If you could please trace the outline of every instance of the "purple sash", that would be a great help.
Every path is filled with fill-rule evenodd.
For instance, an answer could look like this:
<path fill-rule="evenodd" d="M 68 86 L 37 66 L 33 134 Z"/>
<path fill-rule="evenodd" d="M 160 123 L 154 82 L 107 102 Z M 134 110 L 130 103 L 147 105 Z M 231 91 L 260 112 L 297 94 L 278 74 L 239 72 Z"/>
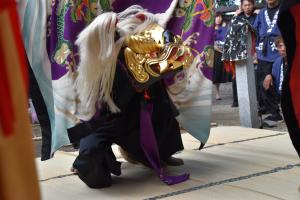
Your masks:
<path fill-rule="evenodd" d="M 167 175 L 165 171 L 161 165 L 160 160 L 158 148 L 153 128 L 152 123 L 151 117 L 153 109 L 153 104 L 149 103 L 143 103 L 142 101 L 141 105 L 140 118 L 140 143 L 143 150 L 150 164 L 155 171 L 156 173 L 162 181 L 169 185 L 180 183 L 187 180 L 189 178 L 189 174 L 187 173 L 177 176 L 171 176 Z"/>

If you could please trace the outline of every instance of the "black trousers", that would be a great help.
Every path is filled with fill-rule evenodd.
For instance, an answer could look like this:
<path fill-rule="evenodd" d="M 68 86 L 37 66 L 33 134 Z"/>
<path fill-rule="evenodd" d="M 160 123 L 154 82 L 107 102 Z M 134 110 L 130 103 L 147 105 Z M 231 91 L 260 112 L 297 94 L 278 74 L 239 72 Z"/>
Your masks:
<path fill-rule="evenodd" d="M 42 143 L 41 156 L 41 160 L 46 160 L 51 158 L 51 127 L 49 118 L 47 108 L 45 104 L 44 99 L 42 95 L 36 79 L 31 67 L 30 66 L 28 59 L 27 58 L 27 63 L 29 75 L 29 97 L 31 98 L 39 121 L 42 134 Z"/>
<path fill-rule="evenodd" d="M 122 69 L 120 65 L 117 65 L 112 94 L 114 94 L 114 101 L 121 111 L 120 113 L 111 113 L 106 104 L 102 105 L 99 115 L 86 122 L 79 124 L 72 128 L 68 129 L 69 138 L 72 143 L 80 141 L 79 149 L 80 147 L 79 155 L 73 164 L 74 168 L 78 169 L 78 174 L 81 180 L 86 183 L 89 187 L 96 188 L 107 187 L 111 185 L 112 181 L 110 174 L 120 175 L 120 165 L 116 160 L 111 149 L 111 144 L 115 143 L 122 147 L 130 156 L 133 159 L 150 166 L 148 161 L 141 146 L 140 139 L 140 114 L 144 101 L 143 93 L 136 92 L 128 78 L 127 72 Z M 160 158 L 163 162 L 175 153 L 183 149 L 179 125 L 175 118 L 177 113 L 173 104 L 168 95 L 163 82 L 159 81 L 150 86 L 147 91 L 151 99 L 148 103 L 153 103 L 152 119 L 151 119 L 155 135 Z"/>
<path fill-rule="evenodd" d="M 263 87 L 263 83 L 265 78 L 267 75 L 272 73 L 272 68 L 273 62 L 264 61 L 262 60 L 258 60 L 257 75 L 257 81 L 258 95 L 258 99 L 260 110 L 263 110 L 268 114 L 276 115 L 280 115 L 279 103 L 280 99 L 278 93 L 277 95 L 276 90 L 274 86 L 269 86 L 271 87 L 267 90 Z"/>
<path fill-rule="evenodd" d="M 237 89 L 236 78 L 233 78 L 232 80 L 232 84 L 233 98 L 233 103 L 238 103 Z"/>

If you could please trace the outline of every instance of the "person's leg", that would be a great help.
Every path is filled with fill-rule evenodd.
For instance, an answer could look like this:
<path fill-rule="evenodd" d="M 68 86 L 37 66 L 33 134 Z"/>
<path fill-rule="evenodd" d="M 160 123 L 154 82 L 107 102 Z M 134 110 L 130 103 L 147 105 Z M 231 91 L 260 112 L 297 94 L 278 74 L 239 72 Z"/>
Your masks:
<path fill-rule="evenodd" d="M 233 100 L 232 107 L 238 107 L 238 101 L 237 90 L 236 79 L 235 77 L 232 81 L 232 86 L 233 96 Z"/>
<path fill-rule="evenodd" d="M 216 91 L 216 100 L 221 100 L 220 93 L 220 83 L 215 83 Z"/>
<path fill-rule="evenodd" d="M 272 86 L 267 90 L 263 87 L 263 83 L 266 76 L 271 73 L 273 63 L 271 62 L 264 61 L 258 60 L 258 78 L 259 92 L 259 96 L 260 110 L 266 112 L 264 113 L 271 114 L 271 116 L 265 119 L 268 119 L 266 120 L 277 121 L 282 120 L 282 118 L 280 114 L 279 105 L 279 98 L 274 87 Z"/>
<path fill-rule="evenodd" d="M 131 155 L 120 146 L 119 147 L 118 149 L 123 158 L 128 162 L 134 164 L 139 164 L 139 162 L 133 158 L 132 157 Z"/>
<path fill-rule="evenodd" d="M 79 154 L 76 158 L 74 162 L 72 167 L 82 181 L 90 187 L 93 188 L 101 188 L 110 186 L 112 184 L 111 173 L 118 176 L 121 174 L 121 163 L 117 161 L 115 156 L 112 151 L 111 147 L 111 143 L 102 136 L 105 133 L 99 132 L 100 133 L 95 132 L 86 137 L 85 137 L 80 140 L 80 149 Z"/>
<path fill-rule="evenodd" d="M 276 90 L 272 85 L 268 90 L 264 92 L 264 103 L 266 108 L 271 115 L 266 118 L 268 120 L 275 121 L 279 121 L 283 119 L 281 115 L 280 116 L 279 101 L 279 97 L 277 93 L 276 94 Z"/>
<path fill-rule="evenodd" d="M 121 163 L 117 161 L 115 156 L 111 148 L 112 143 L 114 143 L 116 134 L 115 132 L 114 123 L 117 118 L 113 117 L 113 115 L 108 116 L 105 112 L 101 112 L 100 116 L 93 118 L 87 122 L 83 122 L 73 127 L 68 129 L 68 135 L 71 143 L 79 143 L 79 153 L 74 162 L 72 166 L 71 171 L 75 172 L 83 182 L 87 185 L 92 188 L 101 188 L 110 186 L 112 183 L 111 173 L 116 175 L 120 175 L 121 171 L 120 167 Z"/>
<path fill-rule="evenodd" d="M 258 68 L 257 64 L 254 64 L 254 68 L 255 78 L 255 83 L 256 89 L 257 101 L 259 101 L 259 94 L 258 79 Z"/>
<path fill-rule="evenodd" d="M 184 164 L 184 161 L 182 159 L 173 157 L 172 155 L 171 157 L 170 157 L 164 161 L 164 165 L 165 164 L 169 166 L 179 166 Z"/>
<path fill-rule="evenodd" d="M 222 83 L 224 78 L 223 75 L 224 77 L 223 70 L 224 72 L 223 62 L 221 60 L 222 54 L 220 52 L 216 51 L 214 53 L 214 59 L 213 76 L 213 84 L 215 85 L 216 91 L 216 100 L 220 100 L 220 83 Z"/>
<path fill-rule="evenodd" d="M 266 76 L 267 75 L 270 73 L 272 67 L 272 63 L 270 62 L 259 60 L 258 59 L 257 74 L 257 78 L 258 98 L 259 112 L 262 114 L 266 114 L 268 111 L 265 105 L 264 99 L 266 99 L 266 95 L 265 92 L 266 92 L 263 86 L 263 83 Z"/>

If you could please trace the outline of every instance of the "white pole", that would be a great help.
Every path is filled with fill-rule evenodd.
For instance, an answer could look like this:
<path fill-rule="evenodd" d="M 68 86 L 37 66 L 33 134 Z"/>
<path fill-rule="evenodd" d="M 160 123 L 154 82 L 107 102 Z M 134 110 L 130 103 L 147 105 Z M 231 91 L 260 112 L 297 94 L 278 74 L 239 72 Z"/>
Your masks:
<path fill-rule="evenodd" d="M 240 122 L 242 126 L 254 128 L 259 128 L 260 124 L 258 114 L 257 102 L 256 87 L 255 76 L 254 72 L 253 57 L 251 56 L 252 40 L 250 31 L 248 35 L 247 55 L 249 55 L 247 60 L 237 61 L 236 64 L 236 74 L 237 90 L 238 96 L 239 110 Z"/>

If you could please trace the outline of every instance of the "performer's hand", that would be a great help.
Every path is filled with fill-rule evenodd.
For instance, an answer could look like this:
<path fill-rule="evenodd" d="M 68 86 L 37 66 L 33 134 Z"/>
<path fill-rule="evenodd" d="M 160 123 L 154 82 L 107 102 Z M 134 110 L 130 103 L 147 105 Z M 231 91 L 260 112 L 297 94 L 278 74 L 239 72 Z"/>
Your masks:
<path fill-rule="evenodd" d="M 237 16 L 241 14 L 242 12 L 241 6 L 239 6 L 239 7 L 235 12 L 234 16 Z"/>
<path fill-rule="evenodd" d="M 219 47 L 215 46 L 214 45 L 214 50 L 219 52 L 222 53 L 222 51 Z"/>
<path fill-rule="evenodd" d="M 256 51 L 253 56 L 253 62 L 254 64 L 258 64 L 257 55 Z"/>
<path fill-rule="evenodd" d="M 259 14 L 260 10 L 261 9 L 255 9 L 254 12 L 255 14 Z"/>
<path fill-rule="evenodd" d="M 269 86 L 273 86 L 273 80 L 271 75 L 269 73 L 265 78 L 263 84 L 264 89 L 267 90 L 271 87 Z"/>

